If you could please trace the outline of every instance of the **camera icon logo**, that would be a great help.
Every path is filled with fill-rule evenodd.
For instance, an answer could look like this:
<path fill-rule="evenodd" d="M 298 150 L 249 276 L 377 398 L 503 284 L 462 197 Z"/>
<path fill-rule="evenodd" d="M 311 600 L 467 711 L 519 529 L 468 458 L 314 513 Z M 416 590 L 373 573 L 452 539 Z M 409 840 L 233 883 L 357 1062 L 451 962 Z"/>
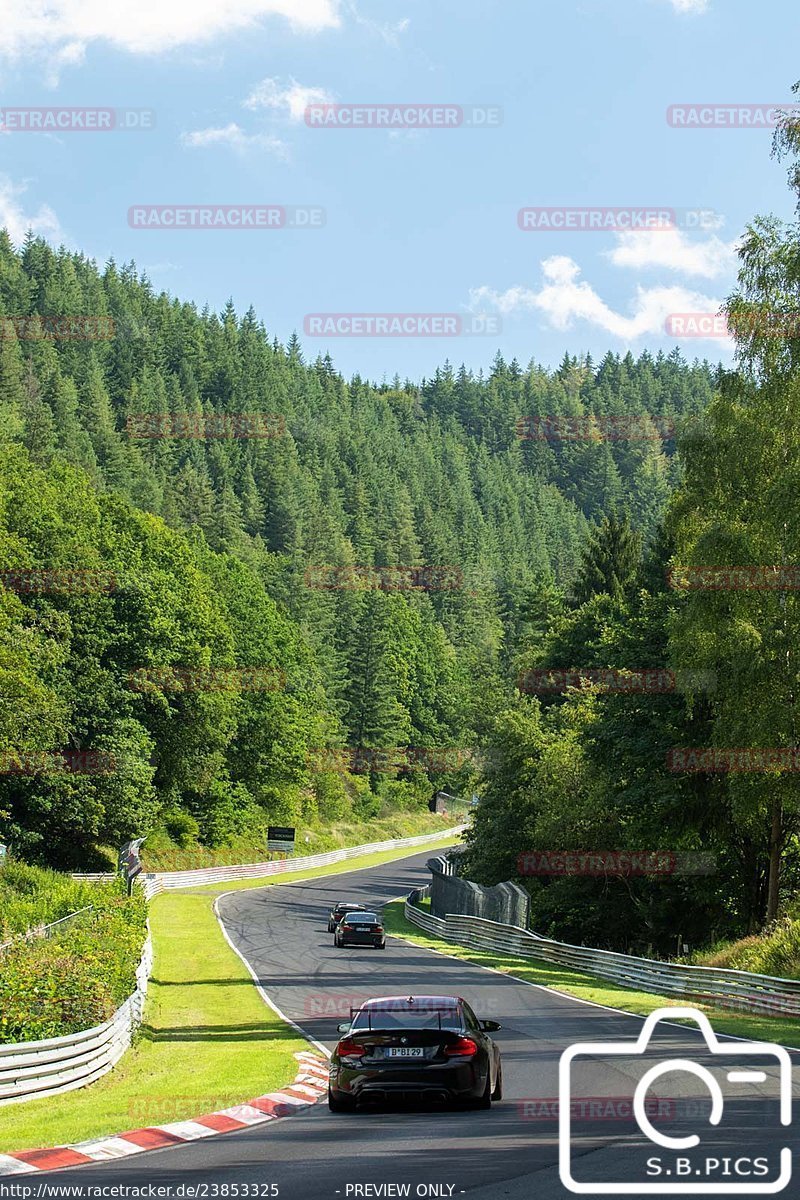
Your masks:
<path fill-rule="evenodd" d="M 570 1193 L 586 1195 L 712 1195 L 723 1196 L 776 1194 L 786 1188 L 792 1177 L 792 1150 L 786 1145 L 778 1151 L 770 1144 L 768 1155 L 711 1156 L 696 1131 L 677 1136 L 655 1126 L 649 1116 L 647 1103 L 649 1090 L 668 1073 L 701 1081 L 702 1094 L 711 1100 L 707 1120 L 710 1127 L 721 1127 L 727 1106 L 720 1077 L 740 1092 L 743 1086 L 764 1088 L 777 1081 L 777 1124 L 788 1128 L 792 1119 L 792 1062 L 785 1047 L 763 1042 L 720 1042 L 705 1014 L 691 1007 L 658 1008 L 647 1017 L 638 1038 L 633 1041 L 576 1043 L 562 1053 L 559 1064 L 559 1171 L 562 1184 Z M 633 1078 L 644 1064 L 659 1022 L 675 1023 L 676 1018 L 695 1022 L 705 1042 L 697 1061 L 688 1057 L 666 1057 L 640 1074 L 632 1095 L 632 1111 L 639 1134 L 643 1134 L 651 1154 L 654 1146 L 667 1153 L 647 1158 L 641 1180 L 591 1180 L 575 1178 L 573 1109 L 575 1074 L 583 1062 L 589 1070 L 612 1068 L 616 1077 L 625 1072 L 623 1058 L 629 1062 Z M 737 1132 L 732 1142 L 737 1148 L 753 1146 Z M 762 1091 L 757 1097 L 759 1103 L 769 1104 Z M 770 1076 L 761 1066 L 765 1058 L 771 1070 Z M 580 1161 L 584 1164 L 597 1156 L 583 1155 Z M 746 1062 L 748 1057 L 762 1060 L 757 1064 Z"/>

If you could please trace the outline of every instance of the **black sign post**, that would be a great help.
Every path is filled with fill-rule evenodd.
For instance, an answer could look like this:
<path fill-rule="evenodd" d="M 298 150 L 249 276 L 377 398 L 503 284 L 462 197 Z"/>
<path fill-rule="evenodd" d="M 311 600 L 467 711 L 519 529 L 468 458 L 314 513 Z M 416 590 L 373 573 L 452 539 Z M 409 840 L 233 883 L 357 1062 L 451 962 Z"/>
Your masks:
<path fill-rule="evenodd" d="M 143 837 L 128 842 L 122 846 L 119 852 L 118 867 L 127 885 L 128 897 L 132 894 L 133 881 L 143 870 L 140 858 L 140 848 L 147 837 Z"/>
<path fill-rule="evenodd" d="M 269 825 L 267 833 L 267 847 L 268 851 L 277 851 L 289 854 L 294 853 L 296 827 L 289 827 L 273 826 Z"/>

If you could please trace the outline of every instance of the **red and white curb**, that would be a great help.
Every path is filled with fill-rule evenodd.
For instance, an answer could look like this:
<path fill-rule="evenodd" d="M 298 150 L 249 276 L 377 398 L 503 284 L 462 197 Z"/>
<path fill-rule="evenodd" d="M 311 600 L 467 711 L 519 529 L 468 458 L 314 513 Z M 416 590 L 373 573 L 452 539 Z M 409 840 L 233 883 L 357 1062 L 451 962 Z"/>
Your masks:
<path fill-rule="evenodd" d="M 0 1176 L 47 1171 L 117 1159 L 151 1150 L 169 1147 L 261 1124 L 287 1116 L 316 1103 L 327 1090 L 328 1062 L 319 1055 L 308 1052 L 295 1053 L 300 1069 L 294 1081 L 279 1091 L 266 1094 L 248 1102 L 190 1120 L 183 1120 L 163 1125 L 149 1127 L 70 1145 L 0 1155 Z"/>

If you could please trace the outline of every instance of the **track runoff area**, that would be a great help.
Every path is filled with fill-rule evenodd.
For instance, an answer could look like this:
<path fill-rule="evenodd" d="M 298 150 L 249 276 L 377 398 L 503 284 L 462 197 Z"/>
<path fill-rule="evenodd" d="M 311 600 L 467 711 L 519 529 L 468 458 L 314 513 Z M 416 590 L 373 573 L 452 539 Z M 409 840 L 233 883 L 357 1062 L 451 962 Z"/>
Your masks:
<path fill-rule="evenodd" d="M 789 1178 L 796 1135 L 791 1127 L 792 1076 L 797 1077 L 798 1057 L 769 1046 L 713 1036 L 713 1030 L 671 1020 L 652 1021 L 583 1001 L 391 936 L 384 952 L 369 946 L 335 947 L 327 919 L 336 900 L 354 900 L 374 910 L 428 881 L 427 850 L 407 858 L 345 874 L 227 893 L 216 902 L 224 933 L 246 963 L 265 1000 L 305 1033 L 314 1047 L 330 1055 L 342 1036 L 337 1027 L 368 998 L 427 994 L 462 996 L 479 1018 L 501 1023 L 491 1035 L 503 1057 L 503 1098 L 488 1109 L 436 1102 L 368 1104 L 352 1112 L 330 1112 L 324 1100 L 286 1119 L 136 1156 L 53 1173 L 0 1180 L 0 1200 L 125 1198 L 155 1200 L 360 1200 L 399 1197 L 469 1197 L 475 1200 L 549 1200 L 574 1194 L 615 1196 L 800 1195 L 800 1183 Z"/>

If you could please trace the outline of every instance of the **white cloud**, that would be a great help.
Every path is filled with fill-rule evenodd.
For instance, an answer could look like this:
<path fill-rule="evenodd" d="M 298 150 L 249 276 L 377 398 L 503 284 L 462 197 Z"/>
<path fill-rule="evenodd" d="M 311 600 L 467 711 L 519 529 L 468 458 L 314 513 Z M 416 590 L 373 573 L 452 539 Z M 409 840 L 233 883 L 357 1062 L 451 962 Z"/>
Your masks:
<path fill-rule="evenodd" d="M 235 122 L 223 127 L 211 127 L 201 130 L 183 133 L 181 139 L 184 145 L 197 148 L 205 148 L 211 146 L 226 146 L 238 153 L 245 154 L 255 150 L 265 150 L 283 159 L 288 158 L 288 146 L 279 138 L 267 133 L 248 134 Z"/>
<path fill-rule="evenodd" d="M 500 292 L 485 286 L 470 290 L 470 307 L 474 310 L 485 310 L 488 305 L 505 315 L 521 311 L 538 311 L 546 317 L 553 328 L 562 331 L 570 329 L 576 320 L 582 320 L 611 335 L 627 342 L 646 335 L 665 335 L 665 321 L 672 313 L 717 313 L 722 301 L 682 287 L 637 287 L 631 315 L 616 312 L 601 298 L 588 282 L 580 279 L 581 269 L 575 261 L 565 256 L 555 256 L 545 260 L 542 264 L 544 282 L 539 290 L 518 286 Z"/>
<path fill-rule="evenodd" d="M 672 5 L 675 10 L 680 13 L 702 13 L 708 10 L 708 0 L 671 0 Z"/>
<path fill-rule="evenodd" d="M 141 271 L 149 277 L 155 274 L 167 273 L 174 271 L 179 271 L 183 269 L 180 265 L 167 261 L 150 264 L 144 264 Z"/>
<path fill-rule="evenodd" d="M 322 88 L 303 85 L 293 78 L 284 83 L 276 78 L 265 78 L 255 88 L 244 102 L 244 107 L 252 110 L 265 109 L 281 112 L 294 122 L 303 122 L 306 109 L 310 104 L 332 103 L 334 97 Z"/>
<path fill-rule="evenodd" d="M 714 235 L 703 241 L 691 241 L 681 229 L 665 229 L 644 231 L 626 231 L 617 235 L 618 243 L 613 250 L 606 252 L 606 256 L 615 266 L 639 269 L 652 267 L 665 268 L 688 275 L 712 279 L 731 271 L 736 265 L 736 241 L 726 242 Z"/>
<path fill-rule="evenodd" d="M 19 199 L 26 189 L 25 185 L 15 185 L 6 175 L 0 175 L 0 227 L 6 229 L 13 243 L 21 245 L 29 229 L 35 234 L 45 237 L 52 242 L 60 242 L 65 240 L 57 217 L 51 208 L 45 204 L 40 205 L 37 212 L 24 212 Z"/>
<path fill-rule="evenodd" d="M 357 24 L 367 29 L 381 38 L 389 45 L 397 48 L 402 34 L 406 32 L 410 26 L 410 18 L 403 18 L 393 23 L 380 22 L 363 16 L 357 9 L 355 4 L 349 0 L 347 7 L 350 14 Z"/>
<path fill-rule="evenodd" d="M 276 16 L 286 19 L 297 32 L 312 33 L 341 25 L 340 0 L 239 0 L 234 4 L 211 0 L 139 0 L 135 6 L 128 0 L 26 0 L 26 4 L 13 4 L 6 0 L 0 25 L 0 54 L 14 58 L 30 52 L 44 52 L 58 57 L 62 63 L 78 61 L 86 47 L 93 42 L 103 41 L 117 48 L 139 54 L 155 54 L 180 47 L 209 43 L 223 36 L 252 28 L 268 17 Z"/>

